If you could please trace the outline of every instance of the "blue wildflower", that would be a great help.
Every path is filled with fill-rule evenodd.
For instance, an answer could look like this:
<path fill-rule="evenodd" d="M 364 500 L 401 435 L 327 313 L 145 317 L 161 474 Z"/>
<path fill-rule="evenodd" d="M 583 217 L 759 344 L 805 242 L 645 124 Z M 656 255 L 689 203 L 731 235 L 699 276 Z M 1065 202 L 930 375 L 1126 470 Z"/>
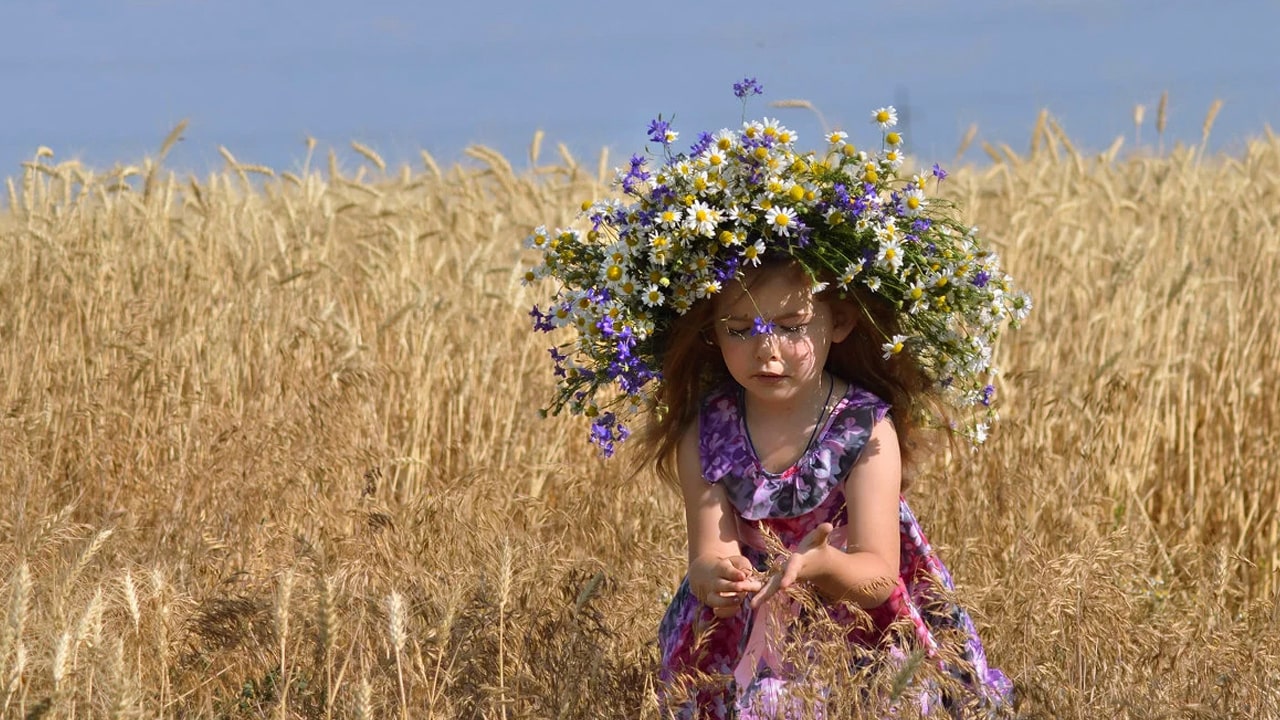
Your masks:
<path fill-rule="evenodd" d="M 690 155 L 698 155 L 705 151 L 714 141 L 713 135 L 709 132 L 703 131 L 700 132 L 696 143 L 690 149 Z"/>
<path fill-rule="evenodd" d="M 948 175 L 948 174 L 939 164 L 935 163 L 932 168 L 932 174 L 940 181 L 944 180 Z"/>
<path fill-rule="evenodd" d="M 660 116 L 649 123 L 648 136 L 651 141 L 660 143 L 665 146 L 670 144 L 674 134 L 671 131 L 669 122 L 665 121 Z"/>
<path fill-rule="evenodd" d="M 734 83 L 733 88 L 735 96 L 741 99 L 745 99 L 748 95 L 759 95 L 763 93 L 763 86 L 753 77 L 747 77 L 741 82 Z"/>
<path fill-rule="evenodd" d="M 533 319 L 533 327 L 534 331 L 549 332 L 555 328 L 550 319 L 554 316 L 550 313 L 543 313 L 536 304 L 530 311 L 529 314 Z"/>
<path fill-rule="evenodd" d="M 972 284 L 978 288 L 982 288 L 986 286 L 990 278 L 990 276 L 988 272 L 984 270 L 980 270 L 974 277 L 972 280 Z"/>
<path fill-rule="evenodd" d="M 761 317 L 757 316 L 753 321 L 751 332 L 752 337 L 764 334 L 773 334 L 776 329 L 775 323 L 771 321 L 766 321 Z"/>

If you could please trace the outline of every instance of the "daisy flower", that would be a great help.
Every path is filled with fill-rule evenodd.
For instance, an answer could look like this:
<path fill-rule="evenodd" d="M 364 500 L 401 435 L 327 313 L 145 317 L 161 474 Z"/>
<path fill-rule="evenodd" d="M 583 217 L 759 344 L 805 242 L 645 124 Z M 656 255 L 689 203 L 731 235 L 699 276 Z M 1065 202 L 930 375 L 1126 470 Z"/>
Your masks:
<path fill-rule="evenodd" d="M 861 263 L 853 262 L 846 266 L 838 281 L 841 288 L 847 288 L 852 284 L 862 269 Z"/>
<path fill-rule="evenodd" d="M 738 143 L 738 139 L 736 133 L 728 129 L 722 129 L 712 136 L 713 143 L 711 146 L 725 153 L 735 147 Z"/>
<path fill-rule="evenodd" d="M 691 205 L 685 218 L 684 226 L 699 235 L 705 237 L 712 237 L 716 226 L 720 220 L 720 213 L 701 201 L 696 201 Z"/>
<path fill-rule="evenodd" d="M 883 358 L 887 360 L 903 351 L 907 340 L 907 336 L 901 335 L 895 335 L 887 342 L 882 344 Z"/>
<path fill-rule="evenodd" d="M 646 307 L 655 307 L 663 304 L 665 297 L 660 286 L 655 283 L 646 287 L 641 296 L 642 301 Z"/>
<path fill-rule="evenodd" d="M 790 236 L 792 228 L 795 226 L 797 220 L 795 210 L 780 206 L 773 206 L 766 212 L 765 219 L 770 229 L 780 235 L 785 236 Z"/>
<path fill-rule="evenodd" d="M 745 246 L 741 252 L 741 256 L 754 266 L 760 265 L 761 257 L 765 251 L 765 245 L 763 240 L 757 240 L 753 243 Z"/>
<path fill-rule="evenodd" d="M 894 238 L 886 241 L 880 245 L 877 254 L 877 261 L 883 267 L 896 271 L 902 266 L 903 258 L 902 245 L 900 239 Z"/>
<path fill-rule="evenodd" d="M 887 129 L 896 125 L 898 120 L 897 110 L 892 106 L 887 106 L 879 108 L 872 112 L 871 117 L 872 121 L 880 126 L 881 129 Z"/>
<path fill-rule="evenodd" d="M 913 187 L 905 192 L 902 199 L 902 209 L 903 213 L 909 216 L 916 216 L 922 211 L 926 204 L 925 195 L 923 191 L 918 187 Z"/>

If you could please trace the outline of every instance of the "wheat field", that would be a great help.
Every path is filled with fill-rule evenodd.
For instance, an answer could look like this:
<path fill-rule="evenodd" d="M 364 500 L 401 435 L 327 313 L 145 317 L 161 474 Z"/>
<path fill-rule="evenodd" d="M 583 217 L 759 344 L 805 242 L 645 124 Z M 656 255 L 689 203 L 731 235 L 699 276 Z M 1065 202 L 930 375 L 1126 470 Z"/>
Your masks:
<path fill-rule="evenodd" d="M 583 201 L 607 193 L 608 157 L 582 165 L 564 149 L 548 161 L 535 138 L 527 172 L 482 146 L 462 165 L 443 169 L 426 153 L 415 167 L 393 168 L 363 145 L 359 167 L 319 162 L 293 174 L 243 164 L 225 150 L 226 169 L 203 178 L 179 176 L 162 165 L 179 128 L 155 158 L 101 172 L 41 152 L 8 180 L 0 237 L 0 716 L 34 718 L 655 718 L 656 624 L 684 569 L 684 533 L 679 498 L 646 471 L 632 477 L 626 456 L 605 462 L 586 441 L 585 423 L 538 414 L 553 382 L 544 346 L 525 315 L 537 292 L 521 285 L 523 237 L 534 224 L 566 224 Z M 1268 133 L 1235 155 L 1207 155 L 1200 145 L 1156 152 L 1084 154 L 1044 115 L 1028 152 L 987 145 L 991 163 L 954 169 L 942 192 L 965 206 L 1037 304 L 1030 321 L 1002 345 L 1002 419 L 982 452 L 926 461 L 911 491 L 912 503 L 973 611 L 994 662 L 1015 681 L 1024 718 L 1280 718 L 1280 402 L 1280 139 Z"/>

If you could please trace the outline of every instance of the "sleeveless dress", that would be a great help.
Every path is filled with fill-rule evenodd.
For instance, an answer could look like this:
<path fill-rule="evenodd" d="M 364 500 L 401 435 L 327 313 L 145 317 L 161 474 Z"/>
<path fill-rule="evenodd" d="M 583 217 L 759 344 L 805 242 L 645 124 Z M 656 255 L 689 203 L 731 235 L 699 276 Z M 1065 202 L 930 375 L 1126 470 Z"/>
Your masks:
<path fill-rule="evenodd" d="M 873 394 L 852 385 L 839 400 L 806 453 L 782 474 L 764 471 L 750 442 L 742 412 L 741 388 L 732 383 L 708 395 L 699 416 L 701 469 L 706 483 L 721 483 L 735 512 L 742 552 L 759 571 L 766 568 L 764 533 L 771 533 L 789 548 L 795 548 L 808 532 L 824 521 L 837 526 L 828 542 L 843 548 L 846 519 L 843 481 L 857 460 L 875 424 L 886 416 L 889 406 Z M 798 701 L 788 701 L 788 685 L 802 681 L 803 668 L 787 667 L 778 658 L 776 633 L 805 612 L 781 592 L 754 613 L 746 603 L 735 617 L 719 619 L 691 593 L 686 576 L 668 607 L 658 630 L 665 718 L 756 718 L 800 715 Z M 1012 705 L 1012 684 L 1001 671 L 988 667 L 982 643 L 968 614 L 949 598 L 954 588 L 950 574 L 930 546 L 904 498 L 899 502 L 901 552 L 898 581 L 886 603 L 868 611 L 872 628 L 845 606 L 824 605 L 825 612 L 847 630 L 847 641 L 868 648 L 883 648 L 889 625 L 912 630 L 884 650 L 889 661 L 905 662 L 909 652 L 922 652 L 967 689 L 964 700 L 926 689 L 915 694 L 924 713 L 941 707 L 958 717 L 969 717 L 975 707 L 981 716 Z M 950 655 L 959 659 L 944 664 L 936 658 L 941 637 L 963 639 Z M 698 690 L 681 704 L 672 688 L 692 681 Z"/>

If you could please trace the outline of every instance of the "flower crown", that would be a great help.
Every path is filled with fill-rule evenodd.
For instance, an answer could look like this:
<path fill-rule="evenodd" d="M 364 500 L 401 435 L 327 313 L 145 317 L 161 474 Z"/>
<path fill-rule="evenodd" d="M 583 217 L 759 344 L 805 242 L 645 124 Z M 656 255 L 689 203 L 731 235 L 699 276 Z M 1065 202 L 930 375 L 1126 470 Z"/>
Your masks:
<path fill-rule="evenodd" d="M 651 171 L 648 157 L 636 154 L 614 180 L 623 197 L 583 203 L 578 229 L 535 229 L 525 244 L 541 252 L 541 263 L 525 272 L 526 284 L 553 277 L 559 286 L 548 304 L 531 309 L 535 330 L 549 332 L 566 326 L 576 331 L 575 339 L 550 349 L 558 389 L 546 412 L 568 411 L 592 417 L 591 438 L 608 456 L 630 434 L 625 419 L 650 408 L 660 383 L 662 342 L 673 321 L 700 299 L 711 297 L 767 256 L 794 258 L 815 280 L 815 291 L 828 287 L 817 280 L 830 277 L 841 292 L 863 288 L 896 308 L 900 333 L 882 338 L 885 358 L 905 352 L 913 357 L 949 404 L 971 417 L 959 430 L 979 443 L 994 418 L 992 347 L 1006 323 L 1016 327 L 1031 309 L 1030 297 L 1013 289 L 994 252 L 980 246 L 977 230 L 960 224 L 950 203 L 928 197 L 927 189 L 947 176 L 939 165 L 901 180 L 897 174 L 905 159 L 895 109 L 887 106 L 871 113 L 881 132 L 881 148 L 873 154 L 854 148 L 844 132 L 830 132 L 825 153 L 796 151 L 796 134 L 771 118 L 744 122 L 741 129 L 702 134 L 686 153 L 672 152 L 678 133 L 660 116 L 649 125 L 649 140 L 662 147 L 661 165 Z M 739 99 L 760 94 L 762 87 L 751 77 L 733 86 Z M 769 324 L 757 317 L 753 332 L 770 332 Z"/>

